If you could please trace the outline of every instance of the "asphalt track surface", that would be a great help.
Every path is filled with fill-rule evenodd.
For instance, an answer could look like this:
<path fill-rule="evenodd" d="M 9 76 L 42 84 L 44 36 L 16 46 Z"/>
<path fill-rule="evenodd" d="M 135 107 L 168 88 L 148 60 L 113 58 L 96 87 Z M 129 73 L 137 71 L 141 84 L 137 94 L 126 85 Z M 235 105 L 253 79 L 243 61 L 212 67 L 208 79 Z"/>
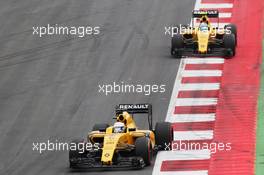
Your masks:
<path fill-rule="evenodd" d="M 17 1 L 13 0 L 0 2 L 0 133 L 0 174 L 23 174 L 27 175 L 68 174 L 86 174 L 86 172 L 71 172 L 68 167 L 68 151 L 45 152 L 41 154 L 32 150 L 32 142 L 47 142 L 47 140 L 67 142 L 77 137 L 85 137 L 87 133 L 95 123 L 112 122 L 113 110 L 115 105 L 119 103 L 133 103 L 148 102 L 153 104 L 153 112 L 154 122 L 164 120 L 178 67 L 179 60 L 171 58 L 169 52 L 170 38 L 164 35 L 164 26 L 189 22 L 195 0 L 146 0 L 142 1 L 130 0 L 81 0 L 77 1 L 57 0 L 41 0 L 36 1 L 30 0 Z M 68 26 L 83 26 L 88 25 L 101 27 L 100 35 L 81 38 L 70 36 L 50 36 L 40 38 L 33 34 L 32 26 L 44 26 L 48 24 L 56 24 Z M 98 85 L 112 83 L 113 81 L 120 82 L 147 84 L 166 84 L 166 93 L 157 93 L 147 96 L 140 94 L 112 94 L 107 96 L 98 92 Z M 141 171 L 94 172 L 88 174 L 151 174 L 153 167 L 148 167 Z M 146 127 L 148 122 L 141 120 L 141 124 Z"/>

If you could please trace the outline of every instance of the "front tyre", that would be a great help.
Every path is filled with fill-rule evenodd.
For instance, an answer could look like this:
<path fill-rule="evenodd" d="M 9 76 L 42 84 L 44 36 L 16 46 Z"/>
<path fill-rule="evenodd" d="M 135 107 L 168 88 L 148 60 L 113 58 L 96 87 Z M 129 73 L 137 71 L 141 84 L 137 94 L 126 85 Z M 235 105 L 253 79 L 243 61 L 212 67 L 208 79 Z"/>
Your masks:
<path fill-rule="evenodd" d="M 224 34 L 223 39 L 224 48 L 227 49 L 228 53 L 227 52 L 227 57 L 230 57 L 235 56 L 236 52 L 235 48 L 236 49 L 235 35 L 233 34 Z"/>
<path fill-rule="evenodd" d="M 182 55 L 179 50 L 183 48 L 184 47 L 184 43 L 182 35 L 178 34 L 177 34 L 173 36 L 171 40 L 171 55 L 176 57 L 177 58 L 181 58 L 182 56 Z"/>
<path fill-rule="evenodd" d="M 155 141 L 158 148 L 162 150 L 166 150 L 171 149 L 171 144 L 173 136 L 173 131 L 171 125 L 171 123 L 167 122 L 158 122 L 160 123 L 156 123 L 155 130 Z"/>
<path fill-rule="evenodd" d="M 146 166 L 150 165 L 152 160 L 153 155 L 152 146 L 149 138 L 145 137 L 139 137 L 141 138 L 137 138 L 135 142 L 135 146 L 136 156 L 138 156 L 142 158 L 143 158 L 144 162 Z"/>
<path fill-rule="evenodd" d="M 234 34 L 235 38 L 235 45 L 237 45 L 237 28 L 235 24 L 228 24 L 224 26 L 224 29 L 230 30 L 231 34 Z"/>

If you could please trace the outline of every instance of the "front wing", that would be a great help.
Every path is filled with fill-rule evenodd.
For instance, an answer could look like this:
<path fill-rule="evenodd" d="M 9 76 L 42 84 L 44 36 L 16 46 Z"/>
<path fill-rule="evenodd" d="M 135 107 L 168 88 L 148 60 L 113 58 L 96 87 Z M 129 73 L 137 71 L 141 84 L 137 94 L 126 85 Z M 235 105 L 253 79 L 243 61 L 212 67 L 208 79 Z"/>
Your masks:
<path fill-rule="evenodd" d="M 80 158 L 76 158 L 70 159 L 70 168 L 75 169 L 88 169 L 86 170 L 95 169 L 140 169 L 144 167 L 145 167 L 145 165 L 144 160 L 140 157 L 132 156 L 134 157 L 121 157 L 116 160 L 113 164 L 105 165 L 101 163 L 100 159 L 94 158 L 88 158 L 84 157 Z"/>

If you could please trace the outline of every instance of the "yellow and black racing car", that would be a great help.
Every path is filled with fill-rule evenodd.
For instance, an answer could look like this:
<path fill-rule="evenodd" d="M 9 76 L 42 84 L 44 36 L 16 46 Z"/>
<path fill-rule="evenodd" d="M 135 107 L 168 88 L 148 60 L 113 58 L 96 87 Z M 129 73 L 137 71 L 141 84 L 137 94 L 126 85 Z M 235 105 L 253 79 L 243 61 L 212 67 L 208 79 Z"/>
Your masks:
<path fill-rule="evenodd" d="M 75 169 L 90 169 L 97 168 L 101 169 L 114 168 L 119 168 L 140 169 L 151 164 L 153 155 L 159 150 L 171 150 L 171 143 L 173 135 L 173 131 L 170 123 L 164 122 L 156 123 L 154 131 L 152 128 L 152 106 L 149 104 L 121 104 L 116 107 L 115 123 L 111 126 L 107 124 L 95 124 L 91 132 L 89 132 L 86 140 L 74 140 L 71 144 L 73 143 L 77 145 L 83 143 L 87 143 L 84 145 L 89 145 L 86 150 L 81 152 L 77 149 L 69 151 L 69 158 L 70 168 Z M 136 124 L 134 119 L 135 115 L 144 113 L 147 114 L 149 129 L 139 129 Z"/>
<path fill-rule="evenodd" d="M 171 55 L 177 58 L 180 58 L 184 56 L 221 56 L 230 58 L 234 56 L 236 52 L 237 36 L 237 27 L 233 24 L 228 24 L 221 28 L 219 26 L 219 12 L 216 10 L 209 10 L 205 11 L 193 10 L 192 26 L 181 26 L 183 25 L 177 27 L 177 31 L 173 32 L 173 35 L 171 41 Z M 212 26 L 212 23 L 210 22 L 210 18 L 218 18 L 218 26 Z M 195 27 L 195 23 L 198 22 L 198 26 Z"/>

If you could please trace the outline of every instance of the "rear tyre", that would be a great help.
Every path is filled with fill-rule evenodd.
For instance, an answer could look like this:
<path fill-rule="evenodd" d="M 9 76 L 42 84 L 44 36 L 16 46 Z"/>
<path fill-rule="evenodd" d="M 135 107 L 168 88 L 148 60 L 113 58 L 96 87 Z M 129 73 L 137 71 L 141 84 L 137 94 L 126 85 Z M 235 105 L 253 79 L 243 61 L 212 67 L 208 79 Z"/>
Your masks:
<path fill-rule="evenodd" d="M 95 124 L 92 129 L 92 131 L 106 131 L 106 130 L 109 126 L 109 124 L 103 123 L 101 124 Z"/>
<path fill-rule="evenodd" d="M 179 50 L 180 48 L 181 50 L 184 46 L 184 43 L 182 35 L 178 34 L 177 34 L 173 36 L 171 42 L 171 55 L 176 57 L 177 58 L 181 58 L 182 56 L 182 55 Z"/>
<path fill-rule="evenodd" d="M 228 50 L 227 57 L 230 57 L 235 56 L 236 53 L 235 50 L 236 45 L 235 40 L 235 35 L 233 34 L 224 34 L 223 39 L 224 48 L 226 48 Z"/>
<path fill-rule="evenodd" d="M 173 136 L 173 131 L 171 125 L 171 123 L 167 122 L 158 122 L 160 123 L 156 123 L 155 130 L 155 141 L 158 148 L 162 150 L 166 150 L 171 149 L 171 144 Z"/>
<path fill-rule="evenodd" d="M 135 146 L 136 156 L 138 156 L 142 158 L 143 158 L 144 162 L 146 166 L 150 165 L 152 160 L 153 155 L 152 155 L 153 153 L 151 143 L 149 139 L 150 138 L 144 137 L 139 137 L 141 138 L 137 138 L 135 142 Z"/>
<path fill-rule="evenodd" d="M 232 35 L 233 33 L 235 37 L 235 43 L 237 46 L 237 28 L 235 24 L 227 24 L 227 26 L 226 24 L 224 28 L 230 30 Z"/>

